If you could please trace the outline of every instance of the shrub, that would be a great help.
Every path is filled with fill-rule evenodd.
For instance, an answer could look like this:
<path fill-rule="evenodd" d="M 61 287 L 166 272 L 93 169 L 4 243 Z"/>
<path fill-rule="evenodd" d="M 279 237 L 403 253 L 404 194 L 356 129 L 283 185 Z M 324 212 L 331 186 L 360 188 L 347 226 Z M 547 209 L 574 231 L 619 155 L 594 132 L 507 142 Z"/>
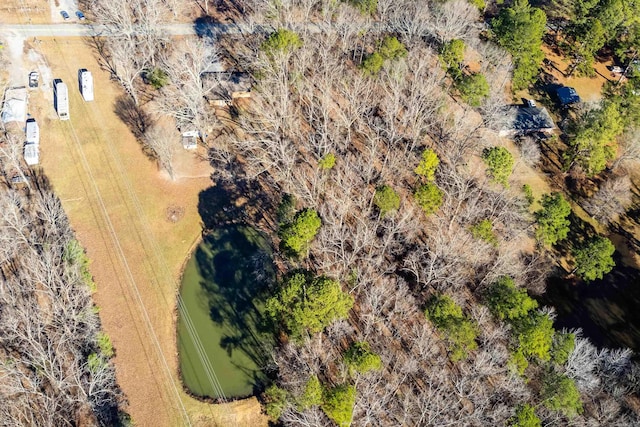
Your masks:
<path fill-rule="evenodd" d="M 377 10 L 378 0 L 348 0 L 348 2 L 358 9 L 363 14 L 373 15 Z"/>
<path fill-rule="evenodd" d="M 321 169 L 328 170 L 332 169 L 335 165 L 336 161 L 336 156 L 332 153 L 328 153 L 319 160 L 318 164 Z"/>
<path fill-rule="evenodd" d="M 96 292 L 96 285 L 93 279 L 93 277 L 89 270 L 89 265 L 90 261 L 84 250 L 80 244 L 76 239 L 72 239 L 67 244 L 64 251 L 63 258 L 68 264 L 77 266 L 81 279 L 88 287 L 92 292 Z"/>
<path fill-rule="evenodd" d="M 494 246 L 498 246 L 497 238 L 493 230 L 493 226 L 492 221 L 488 219 L 485 219 L 470 227 L 470 230 L 474 238 L 485 241 L 490 244 Z"/>
<path fill-rule="evenodd" d="M 329 389 L 325 389 L 323 396 L 323 403 L 322 408 L 329 418 L 331 418 L 339 427 L 347 427 L 351 425 L 353 413 L 353 408 L 355 404 L 356 392 L 355 386 L 344 384 Z"/>
<path fill-rule="evenodd" d="M 272 55 L 278 52 L 289 52 L 301 47 L 303 43 L 297 33 L 283 28 L 281 28 L 270 34 L 268 38 L 262 43 L 261 48 L 265 53 Z"/>
<path fill-rule="evenodd" d="M 430 149 L 425 149 L 421 155 L 421 159 L 418 165 L 414 171 L 417 174 L 423 177 L 428 181 L 433 181 L 435 177 L 435 172 L 440 162 L 438 157 L 434 150 Z"/>
<path fill-rule="evenodd" d="M 304 410 L 312 406 L 320 406 L 322 403 L 322 395 L 323 391 L 321 383 L 316 375 L 312 375 L 307 382 L 303 393 L 298 401 L 300 409 Z"/>
<path fill-rule="evenodd" d="M 382 369 L 382 362 L 380 356 L 370 350 L 370 345 L 366 342 L 353 342 L 344 355 L 344 360 L 351 373 L 354 371 L 362 374 L 371 371 Z"/>
<path fill-rule="evenodd" d="M 544 403 L 547 408 L 562 412 L 567 418 L 572 418 L 583 412 L 583 407 L 579 392 L 574 381 L 566 376 L 552 372 L 547 375 L 544 381 L 542 395 L 545 400 Z"/>
<path fill-rule="evenodd" d="M 510 427 L 541 427 L 541 421 L 535 413 L 534 407 L 528 404 L 522 404 L 517 407 L 515 416 L 510 419 Z"/>
<path fill-rule="evenodd" d="M 295 215 L 296 200 L 294 196 L 285 192 L 282 197 L 277 209 L 276 215 L 277 215 L 278 222 L 282 227 L 288 223 L 292 222 Z"/>
<path fill-rule="evenodd" d="M 270 385 L 265 391 L 264 395 L 265 405 L 265 409 L 268 416 L 273 420 L 278 420 L 288 405 L 288 395 L 287 391 L 275 385 Z"/>
<path fill-rule="evenodd" d="M 525 199 L 529 205 L 529 206 L 532 205 L 535 200 L 531 186 L 528 184 L 523 184 L 522 188 L 523 194 L 524 192 Z"/>
<path fill-rule="evenodd" d="M 508 180 L 511 174 L 514 162 L 512 154 L 505 147 L 491 147 L 483 150 L 482 157 L 487 167 L 487 174 L 491 177 L 493 181 L 502 185 L 507 189 L 509 186 Z"/>
<path fill-rule="evenodd" d="M 159 89 L 165 86 L 169 83 L 169 76 L 165 71 L 160 68 L 154 68 L 146 72 L 145 77 L 149 84 L 156 89 Z"/>
<path fill-rule="evenodd" d="M 381 216 L 386 216 L 387 214 L 398 210 L 400 206 L 400 197 L 389 185 L 384 185 L 377 188 L 375 193 L 373 202 L 375 206 L 379 209 Z"/>
<path fill-rule="evenodd" d="M 292 222 L 286 224 L 280 228 L 281 248 L 285 253 L 291 256 L 298 257 L 304 253 L 307 249 L 309 244 L 315 237 L 322 224 L 321 220 L 316 211 L 309 209 L 304 209 L 295 215 Z"/>
<path fill-rule="evenodd" d="M 382 68 L 384 64 L 384 59 L 380 53 L 375 52 L 372 54 L 367 56 L 363 61 L 361 67 L 365 73 L 371 75 L 377 75 Z"/>
<path fill-rule="evenodd" d="M 569 231 L 570 222 L 567 218 L 571 212 L 571 206 L 560 193 L 544 194 L 541 201 L 542 208 L 535 213 L 538 226 L 536 232 L 537 239 L 546 245 L 555 245 L 557 242 L 565 239 Z"/>
<path fill-rule="evenodd" d="M 414 192 L 414 198 L 419 205 L 427 216 L 437 211 L 443 202 L 443 192 L 435 184 L 427 183 L 419 186 Z"/>
<path fill-rule="evenodd" d="M 114 354 L 112 343 L 110 338 L 105 332 L 99 331 L 96 337 L 98 346 L 102 355 L 107 358 L 111 358 Z"/>

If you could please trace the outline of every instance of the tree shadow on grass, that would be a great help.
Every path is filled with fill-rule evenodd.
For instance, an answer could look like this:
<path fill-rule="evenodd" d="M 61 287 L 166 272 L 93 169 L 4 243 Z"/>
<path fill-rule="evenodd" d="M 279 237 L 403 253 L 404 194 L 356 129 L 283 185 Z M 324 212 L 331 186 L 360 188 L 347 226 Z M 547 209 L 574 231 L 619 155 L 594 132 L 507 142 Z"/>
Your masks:
<path fill-rule="evenodd" d="M 557 314 L 556 325 L 559 328 L 582 328 L 586 337 L 599 347 L 629 347 L 637 353 L 640 349 L 640 311 L 636 308 L 640 307 L 640 271 L 623 264 L 620 256 L 617 252 L 614 256 L 616 267 L 602 279 L 587 283 L 580 281 L 564 279 L 557 275 L 551 277 L 548 283 L 547 291 L 543 298 L 543 304 L 555 306 Z"/>
<path fill-rule="evenodd" d="M 205 230 L 214 230 L 234 224 L 252 224 L 261 229 L 276 230 L 277 225 L 271 215 L 275 210 L 275 203 L 272 196 L 265 191 L 259 182 L 244 180 L 239 178 L 231 182 L 220 180 L 214 181 L 214 185 L 203 191 L 199 195 L 198 209 Z"/>

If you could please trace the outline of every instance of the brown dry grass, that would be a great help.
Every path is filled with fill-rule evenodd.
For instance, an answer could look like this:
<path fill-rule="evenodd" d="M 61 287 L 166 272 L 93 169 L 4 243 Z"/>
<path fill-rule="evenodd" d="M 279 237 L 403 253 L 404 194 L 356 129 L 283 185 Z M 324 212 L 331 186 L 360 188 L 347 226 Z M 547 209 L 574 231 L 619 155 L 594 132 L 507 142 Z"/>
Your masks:
<path fill-rule="evenodd" d="M 82 39 L 42 39 L 37 48 L 47 59 L 55 77 L 63 79 L 70 89 L 71 123 L 58 121 L 52 107 L 50 91 L 39 90 L 31 95 L 30 111 L 41 124 L 41 163 L 63 204 L 78 238 L 92 260 L 91 270 L 99 287 L 95 297 L 104 329 L 112 338 L 116 351 L 115 364 L 118 381 L 129 401 L 128 410 L 137 424 L 143 426 L 174 426 L 183 424 L 178 402 L 183 403 L 194 425 L 266 425 L 258 401 L 252 399 L 223 406 L 206 404 L 189 397 L 182 389 L 178 379 L 175 334 L 175 297 L 182 264 L 200 235 L 201 225 L 197 207 L 199 192 L 212 184 L 207 175 L 209 166 L 189 154 L 179 153 L 179 173 L 197 177 L 180 179 L 175 182 L 168 180 L 142 152 L 139 145 L 127 127 L 119 120 L 114 111 L 115 99 L 123 93 L 114 82 L 109 81 L 109 74 L 100 70 L 92 51 Z M 83 101 L 77 88 L 77 71 L 81 67 L 94 72 L 96 102 L 88 103 Z M 166 211 L 169 206 L 184 208 L 184 216 L 175 223 L 166 219 Z M 156 346 L 156 339 L 169 368 L 169 376 Z M 147 315 L 154 334 L 145 325 Z M 141 300 L 147 312 L 141 310 Z"/>
<path fill-rule="evenodd" d="M 45 0 L 5 0 L 0 2 L 0 23 L 9 24 L 23 24 L 27 22 L 34 24 L 42 24 L 51 22 L 51 11 L 49 1 Z"/>

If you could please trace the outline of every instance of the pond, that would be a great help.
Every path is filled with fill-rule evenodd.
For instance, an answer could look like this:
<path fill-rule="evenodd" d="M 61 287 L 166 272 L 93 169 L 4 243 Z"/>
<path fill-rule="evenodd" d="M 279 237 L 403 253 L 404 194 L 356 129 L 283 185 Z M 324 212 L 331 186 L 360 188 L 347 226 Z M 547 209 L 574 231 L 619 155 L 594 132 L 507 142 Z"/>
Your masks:
<path fill-rule="evenodd" d="M 273 336 L 265 326 L 262 315 L 263 302 L 266 290 L 274 276 L 269 247 L 264 237 L 254 229 L 244 226 L 229 226 L 214 231 L 206 235 L 185 266 L 181 289 L 182 305 L 179 311 L 177 334 L 180 366 L 183 382 L 192 394 L 203 397 L 220 398 L 231 398 L 244 397 L 255 393 L 262 388 L 266 380 L 265 370 L 273 344 Z"/>

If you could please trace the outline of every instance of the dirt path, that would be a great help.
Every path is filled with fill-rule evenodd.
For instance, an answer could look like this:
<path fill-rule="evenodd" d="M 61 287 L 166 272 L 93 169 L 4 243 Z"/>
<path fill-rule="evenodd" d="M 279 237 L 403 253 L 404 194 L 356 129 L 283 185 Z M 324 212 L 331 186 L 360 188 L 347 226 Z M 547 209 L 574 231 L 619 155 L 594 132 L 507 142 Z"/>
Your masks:
<path fill-rule="evenodd" d="M 87 249 L 98 288 L 94 298 L 99 307 L 104 330 L 111 336 L 116 352 L 117 379 L 129 401 L 128 409 L 138 426 L 212 425 L 266 425 L 256 399 L 226 405 L 212 405 L 199 402 L 185 394 L 178 379 L 175 334 L 175 300 L 180 267 L 201 230 L 200 218 L 197 209 L 199 192 L 211 184 L 208 174 L 209 166 L 192 156 L 182 173 L 194 177 L 171 182 L 158 171 L 155 164 L 144 156 L 133 136 L 114 113 L 114 101 L 122 92 L 98 66 L 91 50 L 82 39 L 41 39 L 34 48 L 42 53 L 55 78 L 61 78 L 69 86 L 71 122 L 60 122 L 52 108 L 50 90 L 44 89 L 31 93 L 30 112 L 41 124 L 41 165 L 60 198 L 80 241 Z M 77 71 L 81 67 L 94 72 L 96 102 L 84 103 L 77 89 Z M 178 206 L 184 214 L 177 222 L 168 221 L 167 210 Z"/>

